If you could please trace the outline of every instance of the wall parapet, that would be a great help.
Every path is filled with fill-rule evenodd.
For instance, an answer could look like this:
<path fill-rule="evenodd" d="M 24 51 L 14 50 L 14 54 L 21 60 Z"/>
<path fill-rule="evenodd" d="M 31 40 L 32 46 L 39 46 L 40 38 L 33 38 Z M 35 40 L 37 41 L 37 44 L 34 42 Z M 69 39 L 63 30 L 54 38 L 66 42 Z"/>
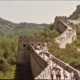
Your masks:
<path fill-rule="evenodd" d="M 55 21 L 56 22 L 60 20 L 66 20 L 68 18 L 65 16 L 56 16 Z"/>
<path fill-rule="evenodd" d="M 56 40 L 62 36 L 67 32 L 68 28 L 62 33 L 62 34 L 55 38 L 55 40 Z"/>
<path fill-rule="evenodd" d="M 51 77 L 47 75 L 50 75 L 50 63 L 37 77 L 35 77 L 35 80 L 38 79 L 47 79 L 48 78 L 49 79 Z M 74 70 L 77 75 L 77 80 L 80 80 L 80 71 L 78 71 L 78 70 L 74 68 L 69 65 L 68 66 L 68 72 L 72 72 Z M 64 69 L 66 68 L 65 65 L 66 63 L 61 60 L 57 58 L 56 59 L 56 63 Z M 50 53 L 49 52 L 49 54 L 50 54 Z M 53 57 L 54 57 L 54 56 L 53 55 Z"/>
<path fill-rule="evenodd" d="M 32 72 L 34 78 L 38 76 L 39 74 L 43 72 L 43 71 L 48 65 L 47 61 L 46 61 L 41 57 L 39 56 L 33 47 L 34 46 L 29 45 L 31 53 L 30 54 L 30 61 Z M 35 67 L 35 65 L 36 65 L 36 66 Z M 34 68 L 33 69 L 33 67 L 34 67 Z M 35 71 L 35 69 L 36 69 L 36 70 Z"/>
<path fill-rule="evenodd" d="M 70 72 L 74 70 L 77 74 L 77 78 L 79 79 L 76 80 L 80 80 L 80 71 L 78 71 L 78 70 L 74 68 L 69 65 L 68 66 L 68 71 Z M 56 57 L 56 62 L 57 64 L 65 69 L 66 67 L 65 66 L 65 62 L 64 62 L 61 60 L 57 58 Z"/>
<path fill-rule="evenodd" d="M 48 65 L 36 78 L 34 79 L 47 79 L 49 77 L 47 76 L 51 77 L 49 76 L 50 74 L 50 65 Z"/>
<path fill-rule="evenodd" d="M 75 29 L 71 34 L 64 39 L 65 41 L 71 37 L 71 35 L 73 35 L 76 31 Z M 60 45 L 65 42 L 63 41 L 60 43 Z"/>
<path fill-rule="evenodd" d="M 37 41 L 35 40 L 39 41 L 43 41 L 44 40 L 44 36 L 42 35 L 40 36 L 23 36 L 25 37 L 21 36 L 19 37 L 19 41 L 26 41 L 30 42 L 31 41 Z"/>
<path fill-rule="evenodd" d="M 65 48 L 66 43 L 68 43 L 68 42 L 70 43 L 73 42 L 74 40 L 72 40 L 70 39 L 70 41 L 68 39 L 73 37 L 71 37 L 72 35 L 74 36 L 75 35 L 76 36 L 76 29 L 72 26 L 66 21 L 66 17 L 56 17 L 56 19 L 55 20 L 57 19 L 57 21 L 55 21 L 56 29 L 57 29 L 61 31 L 61 29 L 60 28 L 66 27 L 66 29 L 63 29 L 62 34 L 55 38 L 55 42 L 57 42 L 59 45 L 60 48 Z M 59 22 L 64 25 L 56 25 L 59 24 Z M 66 39 L 67 41 L 65 42 Z M 64 26 L 62 27 L 62 26 Z M 59 27 L 61 27 L 59 28 Z M 65 42 L 65 43 L 64 42 Z M 63 43 L 64 43 L 64 44 Z M 63 44 L 63 45 L 62 45 Z"/>

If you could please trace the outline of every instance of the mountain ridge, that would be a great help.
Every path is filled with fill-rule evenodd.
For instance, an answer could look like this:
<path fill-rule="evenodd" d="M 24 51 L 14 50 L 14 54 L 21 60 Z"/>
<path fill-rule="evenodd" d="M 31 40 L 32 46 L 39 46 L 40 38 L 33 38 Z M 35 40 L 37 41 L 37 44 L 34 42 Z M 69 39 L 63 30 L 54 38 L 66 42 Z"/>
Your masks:
<path fill-rule="evenodd" d="M 77 6 L 76 10 L 72 13 L 73 14 L 68 17 L 70 19 L 72 19 L 74 20 L 80 18 L 80 5 L 77 5 Z"/>
<path fill-rule="evenodd" d="M 50 25 L 45 23 L 40 24 L 34 23 L 29 23 L 25 22 L 15 23 L 4 19 L 0 17 L 0 26 L 2 24 L 3 25 L 7 25 L 13 28 L 22 28 L 22 26 L 27 26 L 25 25 L 31 26 L 29 25 L 41 26 L 45 26 Z"/>

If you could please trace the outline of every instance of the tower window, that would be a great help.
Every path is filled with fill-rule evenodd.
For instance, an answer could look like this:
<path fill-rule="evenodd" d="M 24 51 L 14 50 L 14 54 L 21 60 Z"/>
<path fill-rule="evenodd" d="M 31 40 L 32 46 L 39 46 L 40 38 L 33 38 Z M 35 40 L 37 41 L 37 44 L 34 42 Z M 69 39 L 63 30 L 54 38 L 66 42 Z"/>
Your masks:
<path fill-rule="evenodd" d="M 31 44 L 32 46 L 34 45 L 32 44 Z"/>
<path fill-rule="evenodd" d="M 26 47 L 26 44 L 23 44 L 23 47 Z"/>
<path fill-rule="evenodd" d="M 37 44 L 40 45 L 40 44 L 41 43 Z"/>

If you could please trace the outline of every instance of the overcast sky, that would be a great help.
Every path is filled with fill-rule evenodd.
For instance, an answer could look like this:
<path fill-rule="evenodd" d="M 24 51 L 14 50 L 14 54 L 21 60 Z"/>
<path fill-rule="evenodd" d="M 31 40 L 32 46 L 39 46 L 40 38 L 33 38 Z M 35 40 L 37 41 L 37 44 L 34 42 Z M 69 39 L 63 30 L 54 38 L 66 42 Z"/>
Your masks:
<path fill-rule="evenodd" d="M 54 22 L 54 18 L 57 16 L 67 16 L 67 17 L 75 11 L 76 7 L 76 6 L 80 4 L 80 1 L 0 1 L 0 17 L 7 20 L 17 23 L 21 22 L 36 23 L 52 23 Z"/>

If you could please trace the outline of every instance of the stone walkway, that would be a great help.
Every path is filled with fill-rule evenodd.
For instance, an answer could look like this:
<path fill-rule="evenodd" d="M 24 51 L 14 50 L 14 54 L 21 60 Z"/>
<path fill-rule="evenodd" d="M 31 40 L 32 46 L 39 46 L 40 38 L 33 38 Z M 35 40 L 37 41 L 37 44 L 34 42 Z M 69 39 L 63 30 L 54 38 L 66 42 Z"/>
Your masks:
<path fill-rule="evenodd" d="M 61 69 L 61 80 L 64 80 L 63 73 L 63 68 L 58 65 L 56 66 Z M 65 80 L 71 80 L 70 77 L 70 73 L 67 71 L 66 71 L 68 78 L 65 78 Z M 39 54 L 40 51 L 38 50 L 34 50 Z M 51 65 L 52 68 L 52 63 L 51 59 L 49 64 Z M 50 75 L 49 74 L 47 79 L 51 79 Z M 47 60 L 49 58 L 46 56 L 45 60 Z M 56 80 L 56 75 L 54 75 L 54 79 Z M 41 55 L 41 57 L 42 57 L 42 56 Z"/>

